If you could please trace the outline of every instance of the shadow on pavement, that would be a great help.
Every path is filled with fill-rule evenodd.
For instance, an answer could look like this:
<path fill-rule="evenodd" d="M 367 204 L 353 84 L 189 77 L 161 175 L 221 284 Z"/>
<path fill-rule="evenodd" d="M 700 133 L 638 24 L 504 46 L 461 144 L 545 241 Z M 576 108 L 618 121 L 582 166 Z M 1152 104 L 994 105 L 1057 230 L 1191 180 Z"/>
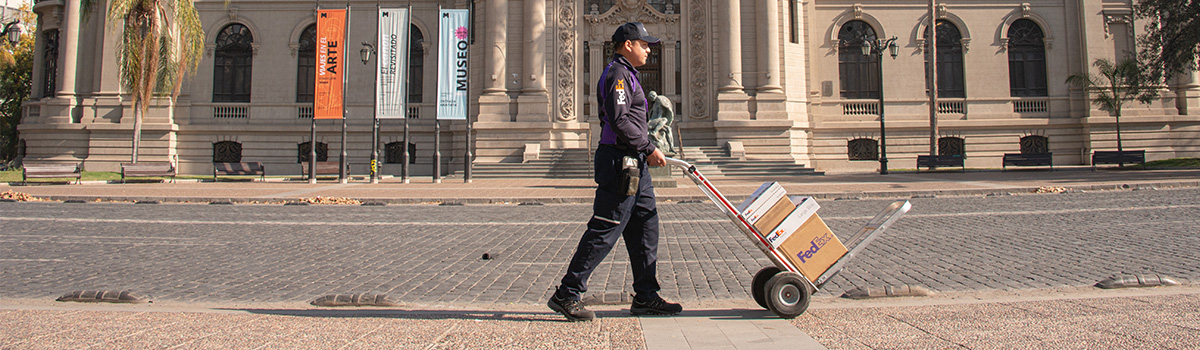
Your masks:
<path fill-rule="evenodd" d="M 484 310 L 411 310 L 389 309 L 255 309 L 229 308 L 222 308 L 216 310 L 237 311 L 265 315 L 330 318 L 384 318 L 437 320 L 442 319 L 470 320 L 515 321 L 543 321 L 568 322 L 564 317 L 552 312 L 506 311 Z M 736 320 L 779 319 L 768 310 L 744 309 L 705 309 L 685 311 L 675 316 L 641 316 L 645 317 L 673 317 L 706 318 L 717 320 Z M 640 317 L 629 314 L 628 309 L 596 311 L 597 318 L 627 318 Z"/>

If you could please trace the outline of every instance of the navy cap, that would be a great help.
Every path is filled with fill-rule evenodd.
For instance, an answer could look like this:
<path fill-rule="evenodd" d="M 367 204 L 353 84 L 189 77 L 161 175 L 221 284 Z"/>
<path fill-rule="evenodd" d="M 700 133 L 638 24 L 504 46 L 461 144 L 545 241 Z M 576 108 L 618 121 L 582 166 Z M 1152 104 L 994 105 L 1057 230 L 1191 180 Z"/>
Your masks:
<path fill-rule="evenodd" d="M 615 43 L 622 43 L 628 40 L 642 40 L 651 43 L 658 43 L 661 39 L 649 35 L 641 22 L 631 22 L 630 23 L 626 23 L 617 28 L 612 37 L 612 41 Z"/>

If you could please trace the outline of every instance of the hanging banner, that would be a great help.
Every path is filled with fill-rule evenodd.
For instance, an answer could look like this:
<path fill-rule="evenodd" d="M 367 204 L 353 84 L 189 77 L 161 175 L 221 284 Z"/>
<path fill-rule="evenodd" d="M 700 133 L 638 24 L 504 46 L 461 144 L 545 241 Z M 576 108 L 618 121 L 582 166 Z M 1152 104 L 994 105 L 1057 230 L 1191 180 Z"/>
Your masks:
<path fill-rule="evenodd" d="M 409 12 L 407 8 L 380 8 L 378 20 L 378 65 L 376 73 L 376 116 L 381 119 L 398 118 L 406 118 L 406 110 L 409 40 Z"/>
<path fill-rule="evenodd" d="M 345 37 L 345 9 L 323 9 L 318 11 L 317 30 L 317 41 L 314 106 L 314 119 L 343 119 L 343 80 Z"/>
<path fill-rule="evenodd" d="M 468 101 L 468 82 L 469 10 L 442 9 L 440 14 L 439 39 L 437 119 L 442 120 L 463 120 L 467 119 Z"/>

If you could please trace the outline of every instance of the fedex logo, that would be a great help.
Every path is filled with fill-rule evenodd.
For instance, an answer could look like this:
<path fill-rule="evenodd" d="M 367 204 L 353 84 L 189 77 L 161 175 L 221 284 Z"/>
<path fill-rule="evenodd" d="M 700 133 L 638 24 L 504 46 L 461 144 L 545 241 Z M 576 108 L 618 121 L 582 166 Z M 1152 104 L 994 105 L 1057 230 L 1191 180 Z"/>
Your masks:
<path fill-rule="evenodd" d="M 811 242 L 810 248 L 806 251 L 797 254 L 797 257 L 800 259 L 801 263 L 804 263 L 820 250 L 824 245 L 832 239 L 831 233 L 826 233 L 821 236 L 814 238 Z"/>

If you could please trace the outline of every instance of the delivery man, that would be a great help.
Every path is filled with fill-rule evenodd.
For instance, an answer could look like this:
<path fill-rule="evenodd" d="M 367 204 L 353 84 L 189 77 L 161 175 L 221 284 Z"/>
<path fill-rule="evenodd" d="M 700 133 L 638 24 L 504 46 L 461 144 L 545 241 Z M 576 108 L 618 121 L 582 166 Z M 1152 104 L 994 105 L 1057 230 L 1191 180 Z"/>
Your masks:
<path fill-rule="evenodd" d="M 619 26 L 611 38 L 616 54 L 604 70 L 598 83 L 598 102 L 600 106 L 601 136 L 595 156 L 595 180 L 597 187 L 593 208 L 594 213 L 560 284 L 548 302 L 549 307 L 572 321 L 594 319 L 594 312 L 586 309 L 581 301 L 581 294 L 587 291 L 587 281 L 593 271 L 612 249 L 620 235 L 624 237 L 634 278 L 633 287 L 635 293 L 630 312 L 636 315 L 673 315 L 682 311 L 681 305 L 663 300 L 657 293 L 660 289 L 656 274 L 659 227 L 655 196 L 647 166 L 665 166 L 665 157 L 649 140 L 647 121 L 648 102 L 638 78 L 636 67 L 646 64 L 650 51 L 650 45 L 660 40 L 649 35 L 643 25 L 635 22 Z"/>

